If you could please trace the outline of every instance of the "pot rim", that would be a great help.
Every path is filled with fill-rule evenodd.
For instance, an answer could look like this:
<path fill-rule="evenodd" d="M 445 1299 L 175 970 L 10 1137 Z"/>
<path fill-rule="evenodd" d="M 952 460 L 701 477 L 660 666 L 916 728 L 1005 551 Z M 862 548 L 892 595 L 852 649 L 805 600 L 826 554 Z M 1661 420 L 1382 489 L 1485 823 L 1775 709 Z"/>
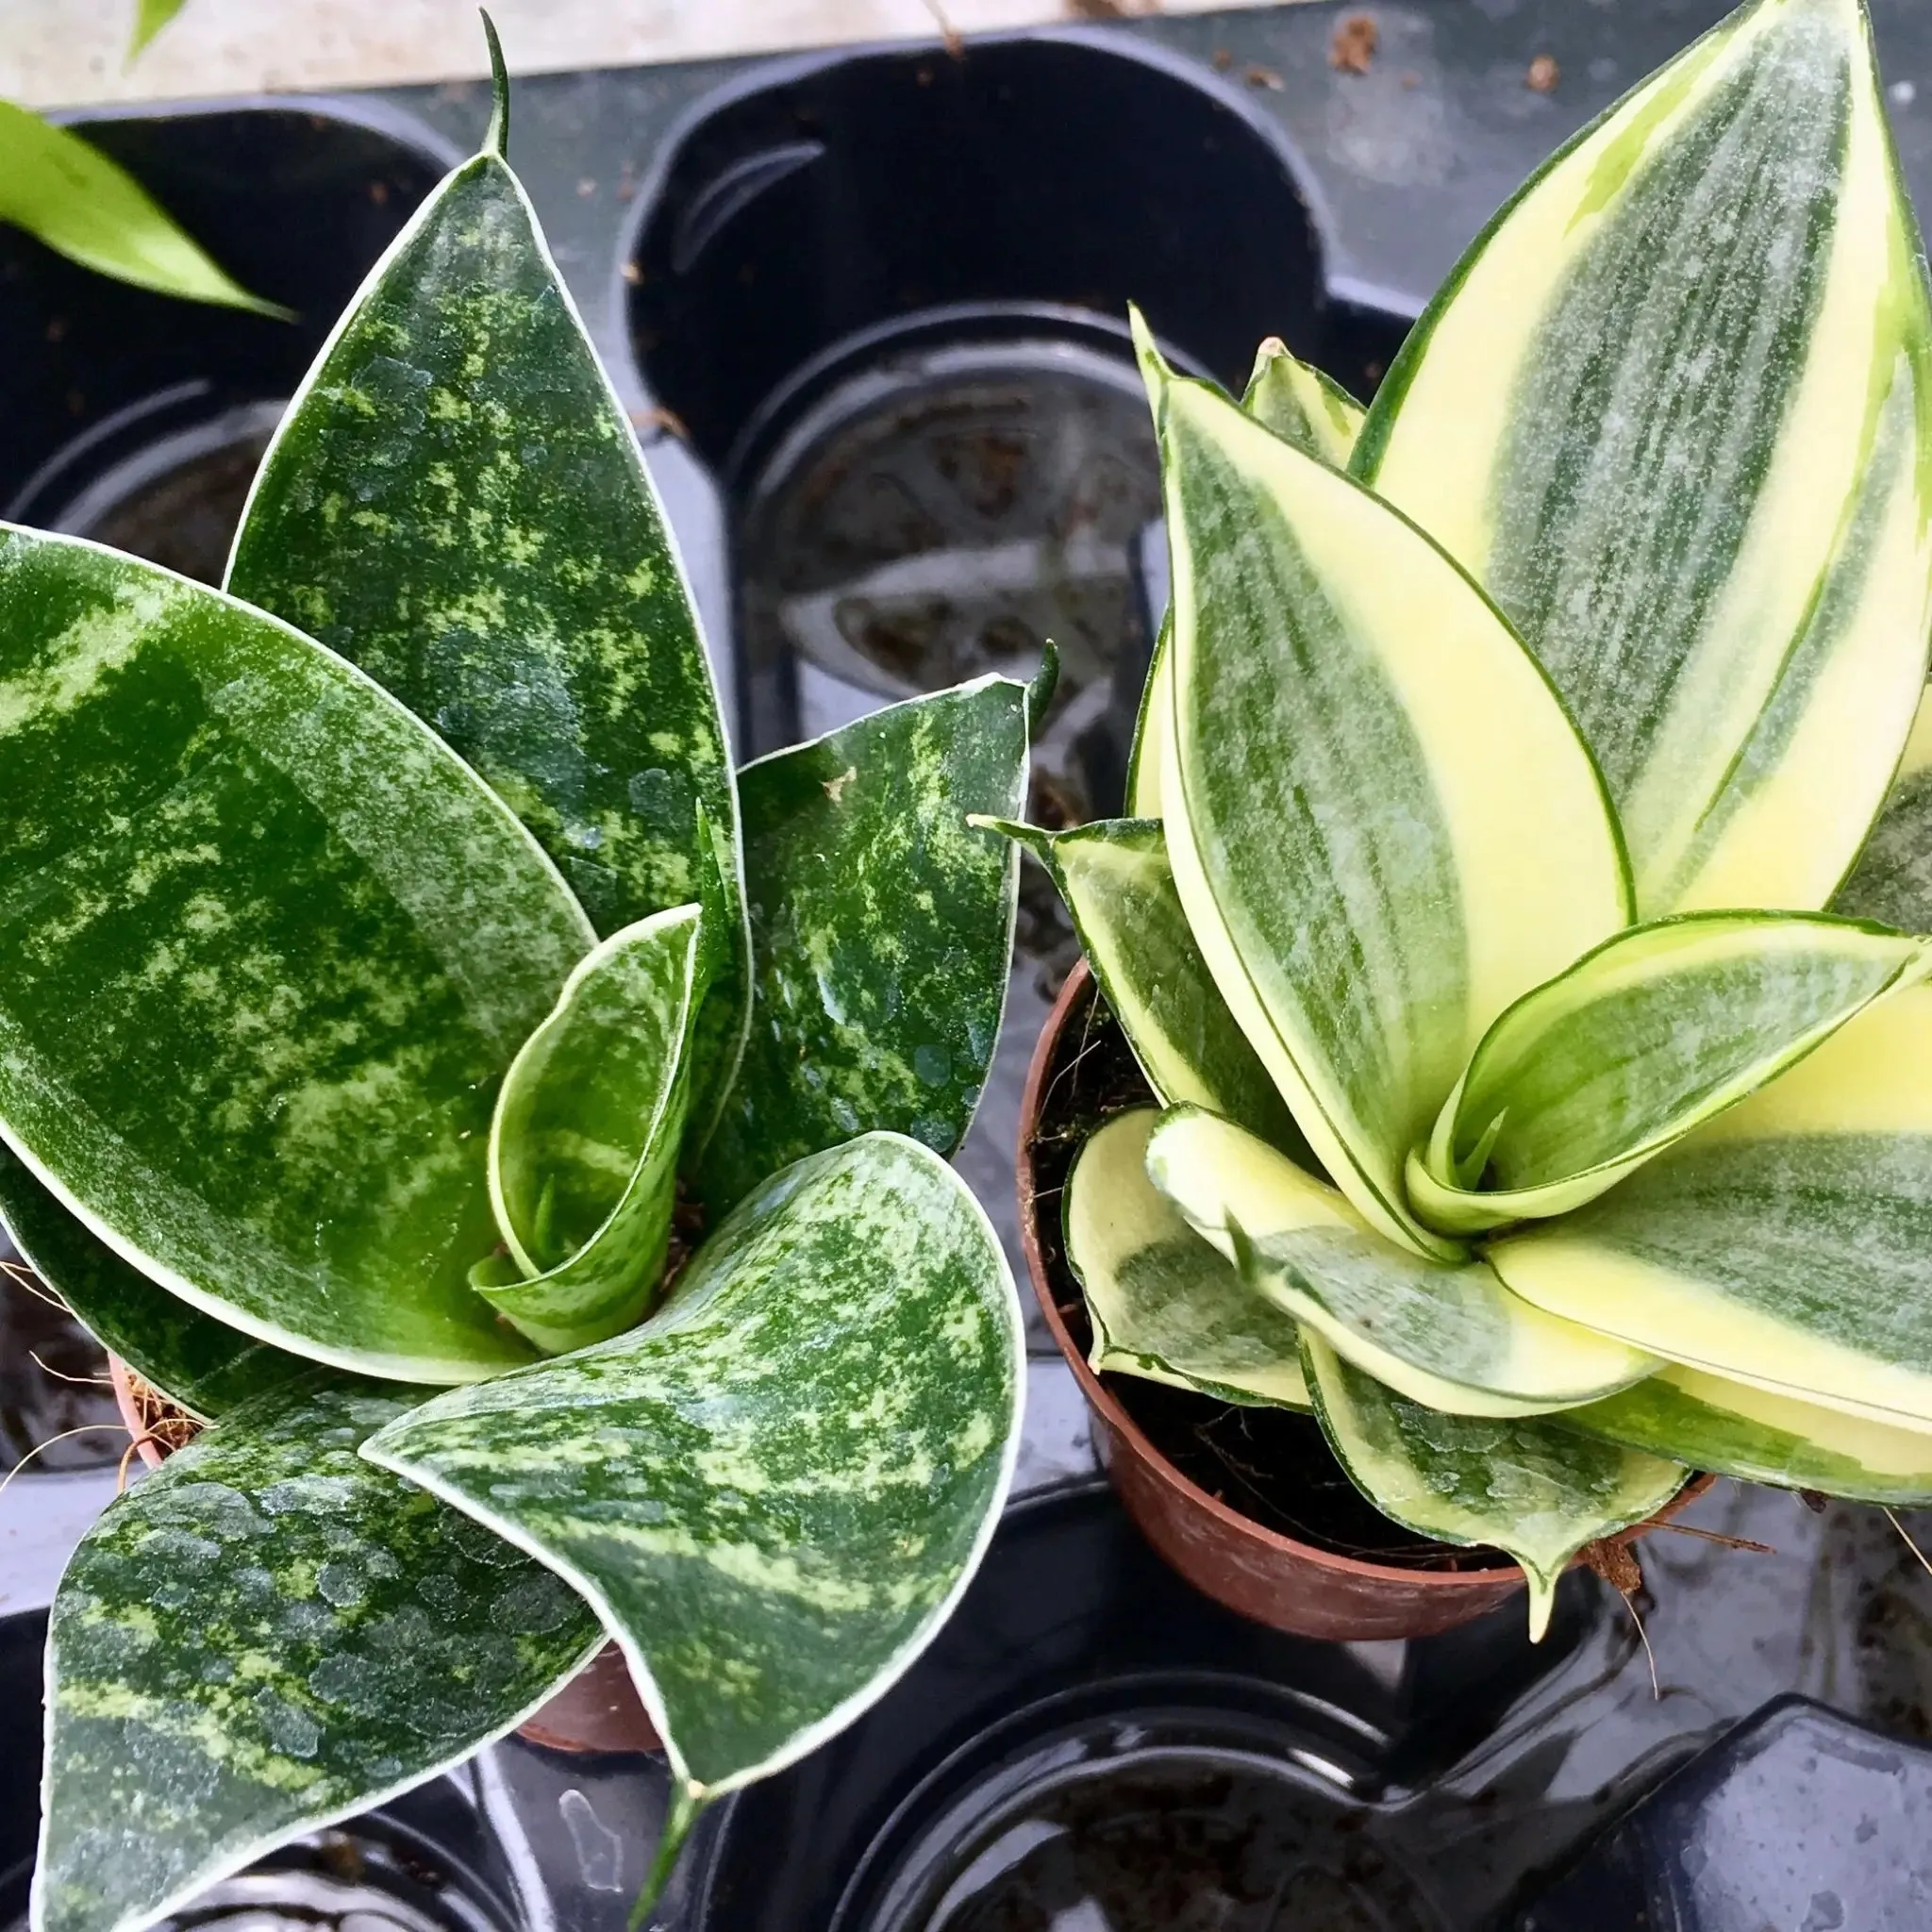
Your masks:
<path fill-rule="evenodd" d="M 1259 1549 L 1363 1583 L 1413 1592 L 1493 1594 L 1500 1582 L 1515 1588 L 1524 1574 L 1514 1560 L 1480 1569 L 1444 1570 L 1386 1565 L 1341 1555 L 1265 1527 L 1206 1491 L 1176 1469 L 1147 1437 L 1077 1349 L 1053 1295 L 1040 1240 L 1040 1210 L 1032 1151 L 1056 1049 L 1069 1017 L 1097 983 L 1084 956 L 1068 976 L 1047 1018 L 1034 1050 L 1023 1093 L 1016 1166 L 1021 1235 L 1034 1293 L 1044 1321 L 1090 1406 L 1112 1434 L 1122 1452 L 1130 1456 L 1179 1503 L 1213 1521 L 1223 1531 Z M 1605 1539 L 1622 1544 L 1667 1520 L 1712 1485 L 1712 1476 L 1693 1471 L 1676 1495 L 1650 1517 Z M 1580 1551 L 1566 1568 L 1583 1562 Z"/>

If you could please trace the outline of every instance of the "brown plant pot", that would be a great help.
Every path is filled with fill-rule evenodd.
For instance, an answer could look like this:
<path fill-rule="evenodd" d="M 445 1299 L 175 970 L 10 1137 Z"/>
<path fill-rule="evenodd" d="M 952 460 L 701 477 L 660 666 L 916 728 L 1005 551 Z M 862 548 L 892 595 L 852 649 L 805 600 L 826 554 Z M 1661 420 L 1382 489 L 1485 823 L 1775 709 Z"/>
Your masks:
<path fill-rule="evenodd" d="M 1242 1615 L 1290 1634 L 1337 1641 L 1403 1639 L 1436 1634 L 1497 1609 L 1526 1586 L 1520 1568 L 1504 1560 L 1483 1568 L 1448 1568 L 1467 1557 L 1443 1550 L 1443 1568 L 1401 1567 L 1343 1555 L 1266 1527 L 1203 1490 L 1173 1465 L 1129 1411 L 1131 1378 L 1103 1378 L 1092 1371 L 1069 1324 L 1070 1312 L 1085 1325 L 1079 1290 L 1056 1238 L 1042 1239 L 1041 1215 L 1058 1212 L 1058 1191 L 1044 1207 L 1036 1179 L 1035 1150 L 1051 1085 L 1063 1067 L 1062 1040 L 1072 1020 L 1086 1017 L 1098 994 L 1084 960 L 1063 987 L 1036 1046 L 1023 1100 L 1017 1166 L 1020 1222 L 1031 1279 L 1044 1319 L 1091 1407 L 1110 1481 L 1131 1517 L 1161 1557 L 1205 1594 Z M 1626 1545 L 1709 1486 L 1710 1477 L 1699 1476 L 1650 1522 L 1620 1533 L 1613 1541 Z"/>
<path fill-rule="evenodd" d="M 663 1747 L 615 1643 L 607 1643 L 583 1669 L 519 1727 L 516 1735 L 546 1748 L 577 1753 L 659 1752 Z M 192 1420 L 110 1354 L 108 1362 L 115 1402 L 137 1452 L 149 1468 L 158 1468 L 172 1451 L 192 1438 Z"/>

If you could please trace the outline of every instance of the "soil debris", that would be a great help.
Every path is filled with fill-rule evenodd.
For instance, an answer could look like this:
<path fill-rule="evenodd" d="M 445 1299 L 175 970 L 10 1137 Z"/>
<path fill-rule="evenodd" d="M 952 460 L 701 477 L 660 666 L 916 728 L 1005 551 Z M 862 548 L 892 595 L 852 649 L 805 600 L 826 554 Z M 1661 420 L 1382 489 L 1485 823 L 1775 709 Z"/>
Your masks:
<path fill-rule="evenodd" d="M 1232 51 L 1224 47 L 1218 47 L 1211 51 L 1210 63 L 1218 73 L 1226 73 L 1233 67 L 1234 58 Z"/>
<path fill-rule="evenodd" d="M 1338 72 L 1359 75 L 1368 74 L 1379 45 L 1379 28 L 1372 15 L 1357 12 L 1343 16 L 1337 24 L 1329 45 L 1329 64 Z"/>
<path fill-rule="evenodd" d="M 1244 70 L 1244 80 L 1250 88 L 1274 92 L 1281 92 L 1285 85 L 1282 75 L 1277 71 L 1257 63 L 1250 63 Z"/>
<path fill-rule="evenodd" d="M 1546 95 L 1555 92 L 1560 82 L 1561 75 L 1560 67 L 1554 58 L 1546 54 L 1541 54 L 1531 61 L 1525 78 L 1525 84 L 1532 91 Z"/>

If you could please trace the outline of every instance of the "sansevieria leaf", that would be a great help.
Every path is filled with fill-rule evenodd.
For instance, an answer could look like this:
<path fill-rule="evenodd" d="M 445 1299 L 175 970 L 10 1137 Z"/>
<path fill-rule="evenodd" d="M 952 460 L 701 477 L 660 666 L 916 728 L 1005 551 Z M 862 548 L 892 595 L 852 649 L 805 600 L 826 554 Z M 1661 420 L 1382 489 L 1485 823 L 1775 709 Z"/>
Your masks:
<path fill-rule="evenodd" d="M 1566 1212 L 1594 1197 L 1701 1124 L 1776 1077 L 1876 998 L 1927 968 L 1921 941 L 1881 928 L 1819 916 L 1724 912 L 1678 918 L 1627 930 L 1520 1001 L 1491 1026 L 1440 1117 L 1425 1159 L 1414 1152 L 1407 1167 L 1410 1200 L 1433 1225 L 1458 1234 Z"/>
<path fill-rule="evenodd" d="M 1224 1116 L 1274 1146 L 1313 1160 L 1284 1100 L 1235 1021 L 1207 968 L 1177 895 L 1161 825 L 1157 821 L 1104 821 L 1056 834 L 1000 821 L 988 822 L 1033 852 L 1048 869 L 1072 916 L 1088 962 L 1158 1097 L 1169 1105 L 1192 1104 Z"/>
<path fill-rule="evenodd" d="M 1083 1288 L 1094 1335 L 1089 1361 L 1096 1371 L 1130 1374 L 1240 1405 L 1307 1406 L 1296 1324 L 1291 1317 L 1248 1287 L 1224 1255 L 1195 1232 L 1148 1179 L 1144 1157 L 1160 1111 L 1147 1108 L 1117 1115 L 1087 1139 L 1065 1185 L 1063 1225 L 1067 1258 Z"/>
<path fill-rule="evenodd" d="M 529 1715 L 602 1641 L 595 1621 L 561 1580 L 460 1515 L 358 1457 L 360 1442 L 421 1394 L 320 1373 L 237 1409 L 112 1504 L 75 1551 L 54 1604 L 49 1633 L 47 1778 L 31 1920 L 36 1932 L 134 1932 L 279 1845 L 429 1779 Z"/>
<path fill-rule="evenodd" d="M 1890 791 L 1854 870 L 1832 902 L 1834 911 L 1917 933 L 1932 933 L 1932 693 L 1923 698 Z"/>
<path fill-rule="evenodd" d="M 491 1195 L 514 1277 L 499 1268 L 473 1276 L 479 1292 L 524 1334 L 549 1353 L 565 1353 L 631 1327 L 651 1303 L 666 1258 L 690 1086 L 690 1036 L 702 989 L 697 979 L 701 918 L 695 905 L 658 914 L 615 935 L 586 957 L 566 983 L 556 1010 L 518 1054 L 498 1094 L 490 1141 Z"/>
<path fill-rule="evenodd" d="M 1794 1068 L 1571 1217 L 1495 1242 L 1490 1258 L 1510 1288 L 1543 1308 L 1682 1364 L 1811 1403 L 1914 1427 L 1932 1427 L 1932 989 L 1914 985 L 1871 1007 Z"/>
<path fill-rule="evenodd" d="M 872 1134 L 797 1164 L 768 1181 L 709 1239 L 661 1311 L 627 1336 L 431 1403 L 374 1437 L 363 1453 L 457 1505 L 567 1576 L 601 1610 L 663 1739 L 682 1797 L 701 1803 L 800 1757 L 884 1693 L 937 1631 L 979 1561 L 1008 1489 L 1018 1438 L 1024 1357 L 1018 1302 L 996 1238 L 963 1184 L 933 1152 L 896 1135 Z"/>
<path fill-rule="evenodd" d="M 1901 1428 L 1682 1367 L 1672 1367 L 1603 1402 L 1562 1413 L 1562 1424 L 1604 1440 L 1685 1459 L 1699 1470 L 1746 1480 L 1892 1506 L 1932 1504 L 1932 1432 Z"/>
<path fill-rule="evenodd" d="M 1453 1414 L 1496 1416 L 1537 1414 L 1597 1399 L 1643 1376 L 1657 1365 L 1655 1357 L 1570 1321 L 1553 1319 L 1510 1292 L 1483 1260 L 1434 1261 L 1384 1238 L 1341 1196 L 1230 1123 L 1183 1108 L 1166 1115 L 1147 1144 L 1146 1168 L 1151 1178 L 1196 1231 L 1236 1260 L 1248 1286 L 1364 1370 L 1413 1400 Z"/>
<path fill-rule="evenodd" d="M 1454 562 L 1358 485 L 1274 437 L 1205 386 L 1169 376 L 1147 348 L 1144 358 L 1161 436 L 1174 577 L 1173 717 L 1162 790 L 1166 840 L 1181 901 L 1215 982 L 1327 1171 L 1377 1230 L 1420 1254 L 1453 1258 L 1455 1247 L 1418 1223 L 1406 1202 L 1402 1170 L 1490 1023 L 1516 999 L 1628 923 L 1627 881 L 1615 825 L 1592 760 L 1532 657 Z"/>
<path fill-rule="evenodd" d="M 1262 425 L 1307 454 L 1340 468 L 1348 462 L 1365 414 L 1363 408 L 1325 375 L 1291 356 L 1277 337 L 1261 343 L 1241 407 Z M 1164 614 L 1150 664 L 1130 757 L 1126 788 L 1129 811 L 1145 820 L 1161 817 L 1159 787 L 1163 757 L 1159 741 L 1168 721 L 1171 703 L 1164 697 L 1172 639 L 1172 612 Z"/>
<path fill-rule="evenodd" d="M 528 1350 L 470 1290 L 467 1269 L 493 1244 L 484 1153 L 495 1084 L 593 938 L 582 913 L 525 829 L 442 743 L 369 679 L 276 620 L 155 568 L 76 541 L 0 530 L 0 1133 L 70 1209 L 129 1262 L 203 1311 L 292 1352 L 398 1379 L 447 1384 L 528 1359 Z"/>
<path fill-rule="evenodd" d="M 670 907 L 715 899 L 723 911 L 705 932 L 707 998 L 695 1043 L 691 1131 L 708 1132 L 741 1051 L 748 972 L 736 848 L 737 807 L 716 691 L 689 597 L 630 425 L 602 369 L 514 172 L 493 149 L 458 169 L 420 209 L 373 273 L 298 392 L 264 461 L 235 544 L 227 588 L 296 625 L 370 673 L 466 758 L 533 830 L 605 936 Z"/>
<path fill-rule="evenodd" d="M 214 1420 L 242 1402 L 313 1371 L 313 1363 L 249 1337 L 172 1295 L 127 1262 L 66 1209 L 4 1143 L 0 1143 L 0 1217 L 25 1261 L 94 1338 L 147 1381 L 203 1422 Z"/>
<path fill-rule="evenodd" d="M 1024 799 L 1028 752 L 1027 687 L 1004 677 L 989 677 L 882 709 L 822 739 L 757 760 L 740 774 L 756 974 L 753 1021 L 741 1074 L 699 1175 L 699 1191 L 714 1221 L 776 1169 L 864 1131 L 900 1131 L 946 1155 L 962 1141 L 976 1109 L 1004 1011 L 1017 900 L 1017 855 L 996 835 L 967 824 L 974 815 L 1012 818 Z"/>
<path fill-rule="evenodd" d="M 1628 837 L 1642 916 L 1705 908 L 1825 906 L 1860 848 L 1911 722 L 1932 628 L 1932 325 L 1919 241 L 1892 150 L 1859 0 L 1755 0 L 1569 143 L 1491 225 L 1412 333 L 1379 392 L 1352 461 L 1357 473 L 1472 570 L 1546 664 L 1600 759 Z"/>
<path fill-rule="evenodd" d="M 1546 1632 L 1557 1582 L 1571 1559 L 1583 1545 L 1649 1518 L 1678 1491 L 1689 1473 L 1682 1463 L 1568 1432 L 1557 1421 L 1475 1419 L 1439 1412 L 1407 1399 L 1335 1354 L 1316 1335 L 1304 1333 L 1304 1347 L 1310 1391 L 1329 1445 L 1356 1483 L 1385 1515 L 1426 1536 L 1461 1545 L 1493 1545 L 1517 1558 L 1529 1584 L 1529 1635 L 1536 1641 Z"/>

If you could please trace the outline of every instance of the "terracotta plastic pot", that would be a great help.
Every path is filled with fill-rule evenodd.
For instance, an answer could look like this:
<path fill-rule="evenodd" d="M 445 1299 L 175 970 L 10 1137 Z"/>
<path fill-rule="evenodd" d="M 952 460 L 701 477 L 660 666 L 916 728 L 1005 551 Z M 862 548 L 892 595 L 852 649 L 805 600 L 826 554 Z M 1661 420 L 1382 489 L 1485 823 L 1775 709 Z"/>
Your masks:
<path fill-rule="evenodd" d="M 1071 1019 L 1084 1014 L 1095 991 L 1084 960 L 1068 978 L 1036 1047 L 1023 1101 L 1018 1161 L 1019 1216 L 1032 1280 L 1043 1317 L 1092 1409 L 1112 1487 L 1143 1534 L 1163 1558 L 1204 1593 L 1242 1615 L 1288 1633 L 1335 1641 L 1399 1639 L 1440 1633 L 1498 1608 L 1526 1586 L 1516 1566 L 1462 1570 L 1398 1567 L 1345 1557 L 1263 1527 L 1200 1489 L 1165 1458 L 1088 1362 L 1068 1326 L 1041 1239 L 1041 1214 L 1058 1211 L 1058 1200 L 1042 1209 L 1035 1181 L 1033 1151 L 1049 1083 L 1060 1063 L 1060 1039 Z M 1698 1476 L 1655 1519 L 1614 1539 L 1627 1543 L 1708 1487 L 1710 1478 Z M 1061 1287 L 1070 1298 L 1079 1291 L 1069 1271 Z"/>
<path fill-rule="evenodd" d="M 518 1736 L 546 1748 L 581 1753 L 659 1752 L 662 1744 L 635 1688 L 620 1650 L 608 1642 L 584 1669 L 518 1728 Z M 153 1434 L 158 1407 L 165 1401 L 135 1378 L 120 1357 L 108 1357 L 111 1385 L 119 1412 L 143 1462 L 156 1469 L 172 1451 L 172 1444 Z"/>

